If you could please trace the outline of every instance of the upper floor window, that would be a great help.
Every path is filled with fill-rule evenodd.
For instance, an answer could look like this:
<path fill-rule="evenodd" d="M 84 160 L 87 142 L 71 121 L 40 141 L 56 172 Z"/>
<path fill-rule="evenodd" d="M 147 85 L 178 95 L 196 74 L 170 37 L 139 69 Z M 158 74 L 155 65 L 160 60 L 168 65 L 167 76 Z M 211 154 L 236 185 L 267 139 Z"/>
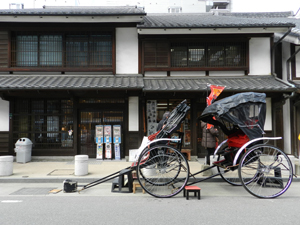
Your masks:
<path fill-rule="evenodd" d="M 145 41 L 143 44 L 143 49 L 144 53 L 143 58 L 143 65 L 144 71 L 151 70 L 161 70 L 163 66 L 167 70 L 173 71 L 176 70 L 218 70 L 222 69 L 231 70 L 247 70 L 248 64 L 247 60 L 248 46 L 246 41 L 201 41 L 197 42 L 177 41 Z"/>
<path fill-rule="evenodd" d="M 112 68 L 112 34 L 96 34 L 92 33 L 86 34 L 47 34 L 43 35 L 33 34 L 17 34 L 12 38 L 12 67 L 83 67 Z"/>

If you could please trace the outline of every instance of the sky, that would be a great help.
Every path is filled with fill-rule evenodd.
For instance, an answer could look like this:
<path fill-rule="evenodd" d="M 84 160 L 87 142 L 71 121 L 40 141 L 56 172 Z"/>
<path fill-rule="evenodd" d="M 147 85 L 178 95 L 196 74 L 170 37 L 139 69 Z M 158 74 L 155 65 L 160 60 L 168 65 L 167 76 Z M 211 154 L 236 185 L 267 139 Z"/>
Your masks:
<path fill-rule="evenodd" d="M 82 6 L 86 6 L 109 5 L 111 6 L 116 5 L 136 5 L 151 4 L 149 3 L 155 4 L 164 2 L 168 2 L 170 4 L 176 3 L 178 5 L 182 4 L 183 2 L 192 1 L 198 2 L 199 0 L 6 0 L 0 0 L 0 9 L 9 9 L 9 3 L 23 3 L 25 8 L 40 8 L 44 5 L 53 6 L 53 5 L 60 6 L 76 6 L 74 5 Z M 300 7 L 300 0 L 232 0 L 232 12 L 261 12 L 292 11 L 296 13 Z M 206 0 L 200 0 L 201 2 Z"/>

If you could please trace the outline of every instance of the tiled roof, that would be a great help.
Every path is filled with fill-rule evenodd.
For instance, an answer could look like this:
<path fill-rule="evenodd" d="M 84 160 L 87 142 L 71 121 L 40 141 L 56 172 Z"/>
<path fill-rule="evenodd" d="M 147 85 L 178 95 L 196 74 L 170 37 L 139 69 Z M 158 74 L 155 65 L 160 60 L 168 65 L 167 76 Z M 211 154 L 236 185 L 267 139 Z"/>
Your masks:
<path fill-rule="evenodd" d="M 293 27 L 291 32 L 290 35 L 298 37 L 300 37 L 300 19 L 298 18 L 293 17 L 293 12 L 291 11 L 287 11 L 289 12 L 271 12 L 251 13 L 222 13 L 218 14 L 221 16 L 228 17 L 227 16 L 231 18 L 234 17 L 238 17 L 239 19 L 244 18 L 251 18 L 260 19 L 266 22 L 273 23 L 290 23 L 295 24 L 295 27 Z"/>
<path fill-rule="evenodd" d="M 123 6 L 125 7 L 103 7 L 84 7 L 82 6 L 78 7 L 74 6 L 76 7 L 51 7 L 28 9 L 8 9 L 0 10 L 0 16 L 7 15 L 62 15 L 78 15 L 76 16 L 85 15 L 97 15 L 101 16 L 124 15 L 146 15 L 146 14 L 142 9 L 135 7 Z"/>
<path fill-rule="evenodd" d="M 248 76 L 238 77 L 234 76 L 230 77 L 162 77 L 142 77 L 141 75 L 135 76 L 104 76 L 96 75 L 92 76 L 68 75 L 59 76 L 55 75 L 48 76 L 42 75 L 0 75 L 0 91 L 11 90 L 52 90 L 65 89 L 69 90 L 94 89 L 114 89 L 118 90 L 123 89 L 138 89 L 146 91 L 206 91 L 207 84 L 221 85 L 226 86 L 226 91 L 255 91 L 274 92 L 295 91 L 294 87 L 270 75 L 268 76 Z"/>
<path fill-rule="evenodd" d="M 69 90 L 74 89 L 143 89 L 143 76 L 91 76 L 90 75 L 84 76 L 73 76 L 69 75 L 61 76 L 48 75 L 50 76 L 36 75 L 15 75 L 11 76 L 5 75 L 0 75 L 0 90 L 34 90 L 65 89 Z"/>
<path fill-rule="evenodd" d="M 294 91 L 295 87 L 280 80 L 270 75 L 268 76 L 261 76 L 225 77 L 209 77 L 193 78 L 191 77 L 187 78 L 177 77 L 179 78 L 169 77 L 160 78 L 148 77 L 144 77 L 144 91 L 207 91 L 207 84 L 226 86 L 225 91 L 254 91 L 275 92 Z"/>
<path fill-rule="evenodd" d="M 198 14 L 190 13 L 188 14 L 149 14 L 144 17 L 144 23 L 138 25 L 138 28 L 200 28 L 219 28 L 217 27 L 225 28 L 248 27 L 295 27 L 294 23 L 287 21 L 273 20 L 253 18 L 247 18 L 242 17 L 238 19 L 234 16 L 219 16 L 208 13 Z"/>
<path fill-rule="evenodd" d="M 219 13 L 219 15 L 226 16 L 244 17 L 247 18 L 277 18 L 282 17 L 284 18 L 289 17 L 293 15 L 293 12 L 291 11 L 283 11 L 281 12 L 245 12 L 223 13 Z"/>

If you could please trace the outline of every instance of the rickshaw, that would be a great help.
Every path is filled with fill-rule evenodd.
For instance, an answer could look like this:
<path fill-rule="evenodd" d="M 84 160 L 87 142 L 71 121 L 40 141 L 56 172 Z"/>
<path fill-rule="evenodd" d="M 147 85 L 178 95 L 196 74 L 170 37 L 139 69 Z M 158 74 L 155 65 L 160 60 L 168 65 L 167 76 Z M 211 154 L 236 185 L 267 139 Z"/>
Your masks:
<path fill-rule="evenodd" d="M 193 174 L 190 173 L 189 164 L 185 156 L 181 152 L 181 148 L 182 138 L 174 139 L 169 136 L 177 130 L 181 123 L 185 118 L 187 112 L 190 108 L 184 99 L 172 112 L 165 125 L 156 135 L 155 139 L 149 142 L 145 148 L 140 152 L 136 160 L 128 170 L 136 171 L 137 179 L 142 188 L 149 194 L 155 197 L 162 198 L 168 198 L 176 195 L 182 191 L 185 186 L 189 186 L 212 178 L 220 175 L 222 179 L 232 185 L 238 186 L 242 186 L 252 195 L 259 198 L 274 198 L 283 194 L 290 187 L 293 177 L 293 169 L 292 164 L 288 156 L 280 149 L 267 143 L 281 139 L 281 137 L 264 137 L 264 126 L 266 114 L 266 96 L 264 93 L 247 92 L 234 95 L 214 102 L 210 106 L 206 107 L 199 119 L 209 124 L 219 127 L 229 138 L 220 143 L 213 155 L 217 157 L 215 164 L 211 166 Z M 217 166 L 217 173 L 207 177 L 197 177 L 197 175 Z M 86 186 L 83 189 L 96 185 L 119 175 L 117 171 L 112 177 L 107 177 Z"/>

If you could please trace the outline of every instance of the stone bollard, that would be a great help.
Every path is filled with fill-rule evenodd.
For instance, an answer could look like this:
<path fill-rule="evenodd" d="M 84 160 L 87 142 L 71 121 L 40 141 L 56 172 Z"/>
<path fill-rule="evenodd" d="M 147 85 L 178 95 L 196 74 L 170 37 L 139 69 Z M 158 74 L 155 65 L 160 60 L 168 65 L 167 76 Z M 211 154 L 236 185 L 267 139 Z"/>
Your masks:
<path fill-rule="evenodd" d="M 0 176 L 8 176 L 12 175 L 13 171 L 13 156 L 0 156 Z"/>
<path fill-rule="evenodd" d="M 76 155 L 75 158 L 75 176 L 83 176 L 88 174 L 88 157 L 89 159 L 88 155 Z"/>

